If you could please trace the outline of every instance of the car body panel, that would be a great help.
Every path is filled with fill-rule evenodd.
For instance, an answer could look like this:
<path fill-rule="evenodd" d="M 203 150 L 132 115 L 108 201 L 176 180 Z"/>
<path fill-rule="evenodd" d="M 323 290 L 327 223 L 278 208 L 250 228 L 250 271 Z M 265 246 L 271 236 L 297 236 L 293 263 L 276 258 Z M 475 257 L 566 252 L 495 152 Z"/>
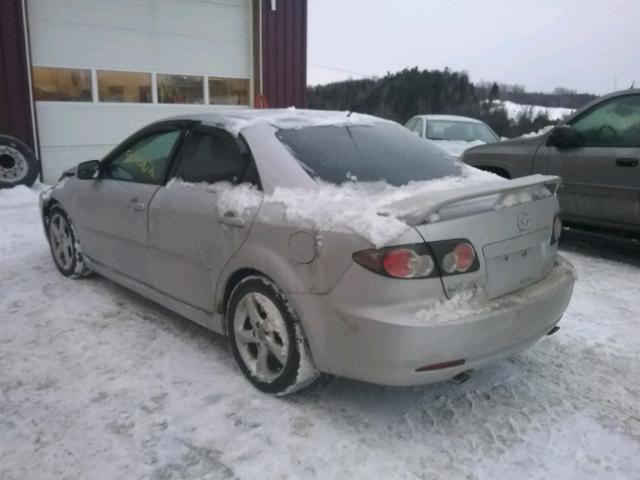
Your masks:
<path fill-rule="evenodd" d="M 228 129 L 247 143 L 260 177 L 261 190 L 252 187 L 258 201 L 235 211 L 238 223 L 222 224 L 229 206 L 220 202 L 220 195 L 202 185 L 173 182 L 145 187 L 146 197 L 129 181 L 112 188 L 105 179 L 83 180 L 68 175 L 40 197 L 44 215 L 53 201 L 66 210 L 76 226 L 88 267 L 95 271 L 218 333 L 225 333 L 225 301 L 237 275 L 263 274 L 282 290 L 305 332 L 316 367 L 321 371 L 388 385 L 409 385 L 440 380 L 513 353 L 541 337 L 557 323 L 568 304 L 576 275 L 551 244 L 551 230 L 558 203 L 552 177 L 534 177 L 513 182 L 505 181 L 480 188 L 436 195 L 447 202 L 436 203 L 439 216 L 416 220 L 386 245 L 408 245 L 462 237 L 472 241 L 480 261 L 478 271 L 441 278 L 396 279 L 371 272 L 352 260 L 355 252 L 375 247 L 369 240 L 346 226 L 320 230 L 312 219 L 291 221 L 285 204 L 270 197 L 282 185 L 308 190 L 319 187 L 275 136 L 279 126 L 264 122 L 250 122 L 238 130 L 232 122 L 225 125 L 219 114 L 189 119 Z M 535 275 L 522 278 L 522 268 L 491 277 L 487 263 L 503 255 L 519 255 L 537 248 L 539 268 L 529 263 L 517 263 Z M 136 227 L 130 234 L 137 247 L 126 254 L 92 239 L 95 230 L 125 234 L 124 224 Z M 534 196 L 503 207 L 499 201 L 514 191 L 523 194 L 533 187 L 547 189 L 547 195 L 540 198 Z M 414 371 L 425 364 L 452 360 L 461 354 L 466 366 L 424 373 Z M 132 195 L 145 206 L 144 211 L 128 211 Z M 523 212 L 529 217 L 525 228 L 518 227 Z M 137 271 L 131 274 L 122 263 L 129 260 Z"/>

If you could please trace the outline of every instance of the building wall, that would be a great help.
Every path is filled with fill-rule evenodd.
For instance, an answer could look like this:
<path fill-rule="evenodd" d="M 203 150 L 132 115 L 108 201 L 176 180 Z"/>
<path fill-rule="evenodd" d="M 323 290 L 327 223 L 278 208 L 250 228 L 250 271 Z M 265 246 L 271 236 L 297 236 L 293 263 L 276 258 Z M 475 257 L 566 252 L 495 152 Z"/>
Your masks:
<path fill-rule="evenodd" d="M 83 161 L 102 157 L 118 143 L 139 128 L 160 118 L 220 107 L 204 104 L 159 104 L 155 95 L 152 103 L 104 103 L 98 98 L 96 79 L 98 70 L 103 70 L 251 79 L 253 75 L 252 50 L 252 8 L 249 0 L 82 0 L 28 0 L 32 61 L 33 67 L 64 67 L 91 70 L 93 82 L 93 100 L 88 102 L 72 101 L 36 101 L 36 108 L 44 182 L 53 182 L 63 170 Z"/>
<path fill-rule="evenodd" d="M 262 71 L 263 92 L 266 96 L 270 107 L 286 107 L 293 106 L 301 108 L 306 107 L 306 75 L 307 53 L 307 0 L 262 0 Z"/>
<path fill-rule="evenodd" d="M 22 4 L 21 0 L 0 0 L 0 134 L 6 134 L 16 137 L 34 148 L 34 134 L 32 120 L 27 49 L 25 39 Z"/>

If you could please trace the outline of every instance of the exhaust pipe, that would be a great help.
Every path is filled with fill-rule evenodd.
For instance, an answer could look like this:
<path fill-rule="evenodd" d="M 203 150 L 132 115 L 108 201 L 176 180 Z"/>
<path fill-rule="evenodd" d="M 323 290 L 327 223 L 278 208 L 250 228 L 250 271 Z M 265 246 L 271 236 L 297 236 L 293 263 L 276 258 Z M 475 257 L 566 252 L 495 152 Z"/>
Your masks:
<path fill-rule="evenodd" d="M 559 326 L 554 326 L 547 334 L 547 336 L 553 335 L 553 334 L 557 332 L 560 328 Z"/>
<path fill-rule="evenodd" d="M 450 381 L 457 385 L 459 385 L 465 382 L 470 379 L 470 374 L 474 371 L 472 370 L 468 370 L 463 372 L 462 372 L 451 378 Z"/>

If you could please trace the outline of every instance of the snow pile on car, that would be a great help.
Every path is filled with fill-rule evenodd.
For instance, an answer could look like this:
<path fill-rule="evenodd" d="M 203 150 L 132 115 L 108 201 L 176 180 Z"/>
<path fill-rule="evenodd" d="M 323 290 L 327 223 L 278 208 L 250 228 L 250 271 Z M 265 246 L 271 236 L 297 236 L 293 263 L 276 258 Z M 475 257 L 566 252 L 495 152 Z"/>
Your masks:
<path fill-rule="evenodd" d="M 196 183 L 186 182 L 180 179 L 173 179 L 167 184 L 167 188 L 175 188 L 179 187 L 186 188 L 199 188 L 217 195 L 217 201 L 218 213 L 223 216 L 225 212 L 231 211 L 238 213 L 259 207 L 263 198 L 263 194 L 255 186 L 245 183 L 238 185 L 234 185 L 229 182 L 220 182 L 212 183 L 200 182 Z"/>
<path fill-rule="evenodd" d="M 411 227 L 398 218 L 400 211 L 393 214 L 384 214 L 385 206 L 426 193 L 435 193 L 489 182 L 502 181 L 500 177 L 462 164 L 461 175 L 447 177 L 426 181 L 411 182 L 406 185 L 398 187 L 382 182 L 369 183 L 353 181 L 337 185 L 319 182 L 316 190 L 276 187 L 272 195 L 265 198 L 265 203 L 278 203 L 284 207 L 285 217 L 289 222 L 310 224 L 319 231 L 351 231 L 362 236 L 377 247 L 384 246 L 404 233 Z"/>

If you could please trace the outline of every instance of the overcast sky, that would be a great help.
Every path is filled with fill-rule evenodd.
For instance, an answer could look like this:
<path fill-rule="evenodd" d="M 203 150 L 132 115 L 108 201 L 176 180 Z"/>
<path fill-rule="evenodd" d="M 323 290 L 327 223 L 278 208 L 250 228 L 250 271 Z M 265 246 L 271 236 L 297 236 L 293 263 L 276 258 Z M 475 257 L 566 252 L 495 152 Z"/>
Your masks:
<path fill-rule="evenodd" d="M 424 69 L 440 69 L 446 67 L 467 71 L 473 81 L 486 80 L 521 84 L 531 91 L 549 91 L 559 86 L 598 94 L 629 87 L 633 81 L 640 86 L 640 0 L 383 0 L 308 0 L 308 81 L 311 85 L 367 75 L 381 75 L 414 66 Z"/>

